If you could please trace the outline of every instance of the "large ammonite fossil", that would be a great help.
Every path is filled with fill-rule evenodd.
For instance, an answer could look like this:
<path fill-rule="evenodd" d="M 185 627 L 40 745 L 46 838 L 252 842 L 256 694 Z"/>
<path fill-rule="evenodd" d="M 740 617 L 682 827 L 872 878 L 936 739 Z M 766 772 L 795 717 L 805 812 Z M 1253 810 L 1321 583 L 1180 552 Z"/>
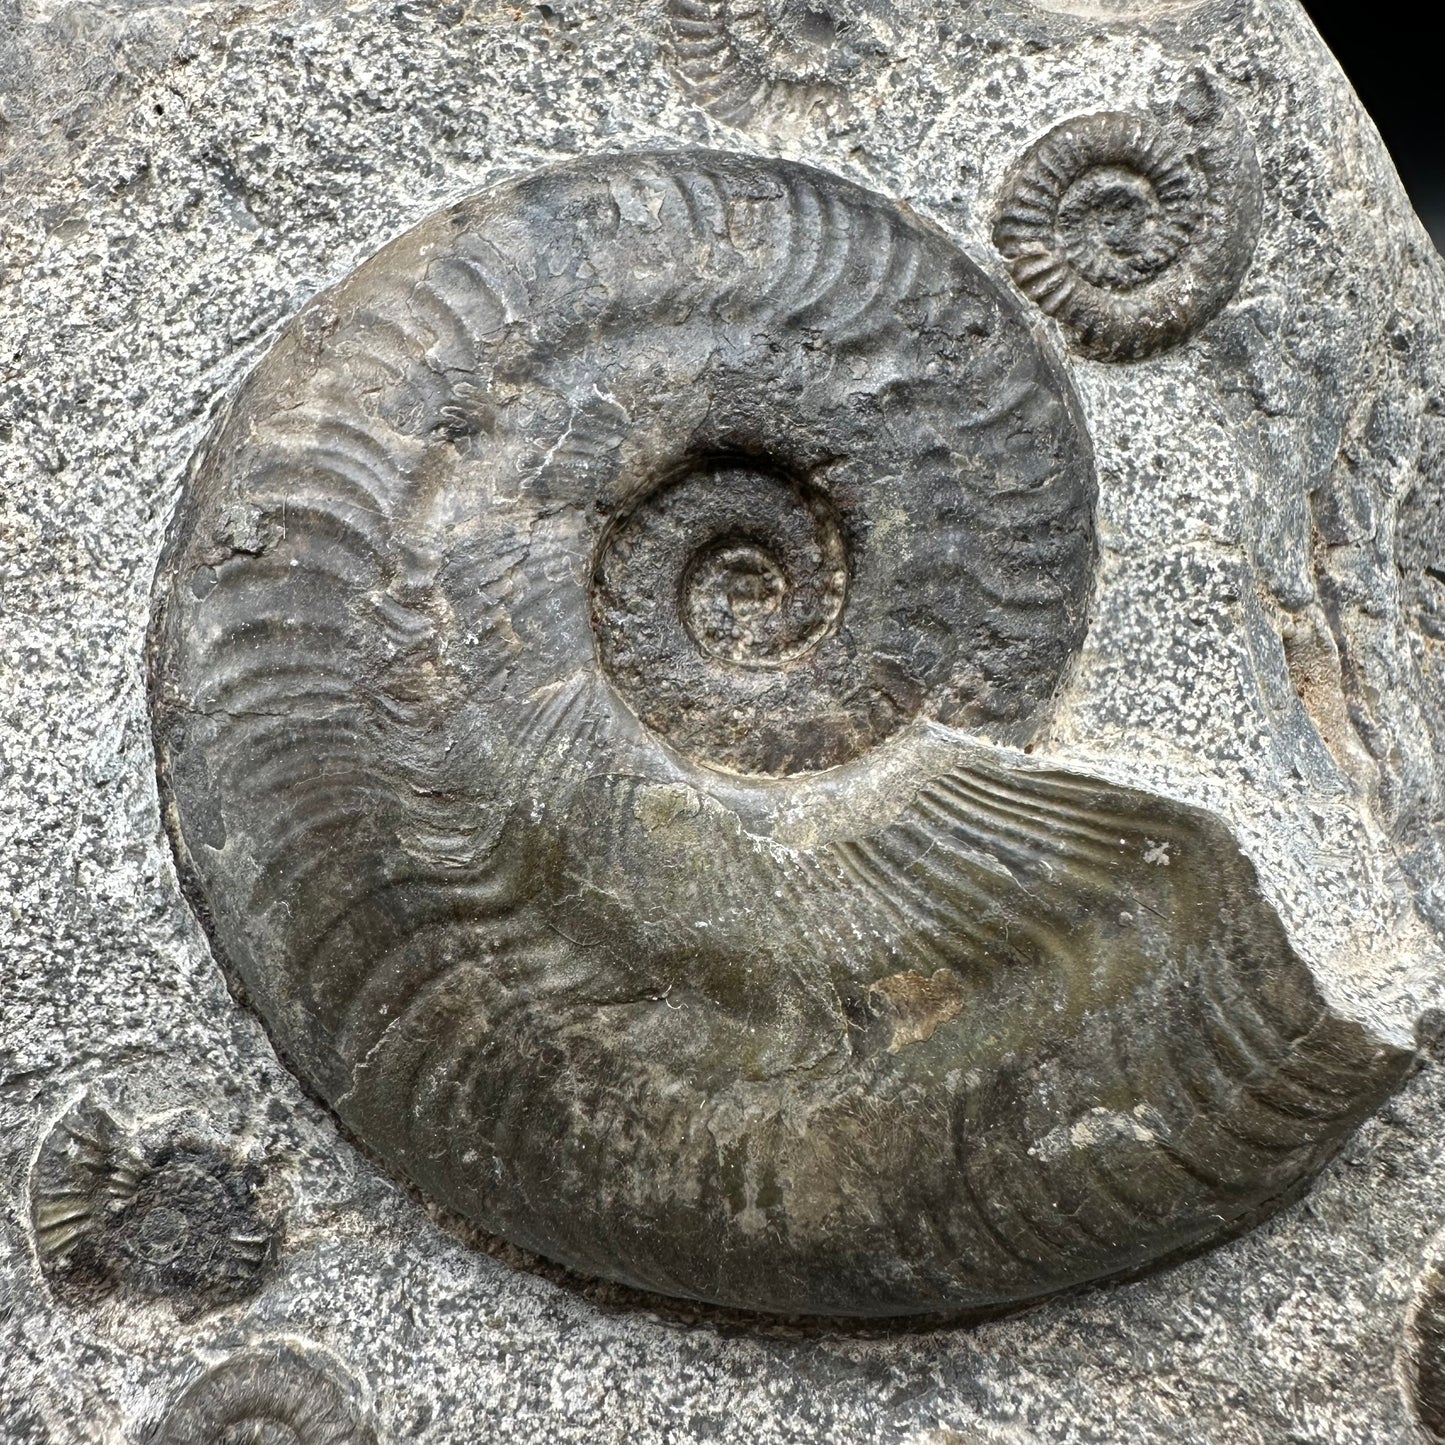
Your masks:
<path fill-rule="evenodd" d="M 995 223 L 994 240 L 1022 291 L 1067 328 L 1077 349 L 1092 359 L 1134 361 L 1180 343 L 1219 312 L 1236 290 L 1253 255 L 1260 217 L 1259 170 L 1249 139 L 1207 84 L 1193 83 L 1167 118 L 1140 112 L 1106 112 L 1076 117 L 1058 124 L 1032 146 L 1010 174 Z"/>
<path fill-rule="evenodd" d="M 161 572 L 151 648 L 159 766 L 177 853 L 213 939 L 289 1062 L 369 1149 L 451 1210 L 576 1269 L 664 1292 L 764 1310 L 875 1315 L 995 1307 L 1130 1270 L 1235 1230 L 1286 1198 L 1397 1079 L 1403 1057 L 1327 1011 L 1226 828 L 1195 809 L 1050 767 L 1027 756 L 1085 631 L 1094 559 L 1092 457 L 1070 385 L 1015 301 L 938 231 L 882 197 L 800 165 L 688 152 L 582 160 L 507 185 L 427 219 L 302 312 L 234 401 L 188 482 Z"/>

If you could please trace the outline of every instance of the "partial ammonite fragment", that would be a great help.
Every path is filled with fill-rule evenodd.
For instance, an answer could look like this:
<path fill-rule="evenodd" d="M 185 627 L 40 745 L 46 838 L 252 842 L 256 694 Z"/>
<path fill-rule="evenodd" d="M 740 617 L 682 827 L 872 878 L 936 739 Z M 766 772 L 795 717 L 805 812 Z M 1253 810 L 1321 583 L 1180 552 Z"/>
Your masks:
<path fill-rule="evenodd" d="M 312 1349 L 303 1349 L 288 1342 L 242 1350 L 210 1369 L 189 1385 L 170 1408 L 154 1434 L 154 1445 L 376 1445 L 376 1433 L 364 1417 L 354 1385 L 335 1364 Z"/>

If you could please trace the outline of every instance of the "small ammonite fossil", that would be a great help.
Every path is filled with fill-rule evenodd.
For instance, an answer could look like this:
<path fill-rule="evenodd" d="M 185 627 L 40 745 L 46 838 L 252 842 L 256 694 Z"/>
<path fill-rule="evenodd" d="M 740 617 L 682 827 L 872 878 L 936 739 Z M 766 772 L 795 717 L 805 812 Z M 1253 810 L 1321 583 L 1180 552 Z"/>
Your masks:
<path fill-rule="evenodd" d="M 695 99 L 718 118 L 736 125 L 791 115 L 801 118 L 818 109 L 837 117 L 847 116 L 852 104 L 851 90 L 887 51 L 883 16 L 886 0 L 668 0 L 667 17 L 676 70 Z"/>
<path fill-rule="evenodd" d="M 376 1445 L 376 1433 L 363 1417 L 355 1387 L 329 1359 L 323 1364 L 317 1352 L 286 1343 L 240 1351 L 200 1376 L 177 1399 L 150 1438 L 154 1445 Z"/>
<path fill-rule="evenodd" d="M 1171 115 L 1162 118 L 1147 112 L 1107 112 L 1075 117 L 1057 125 L 1033 145 L 1008 177 L 994 227 L 994 240 L 1021 291 L 1066 327 L 1077 350 L 1090 358 L 1118 362 L 1142 359 L 1180 343 L 1219 312 L 1236 290 L 1253 255 L 1260 218 L 1260 180 L 1252 145 L 1208 83 L 1193 83 Z"/>
<path fill-rule="evenodd" d="M 1228 830 L 1204 812 L 1029 758 L 1087 629 L 1095 557 L 1092 453 L 1070 383 L 1018 302 L 936 229 L 885 198 L 800 164 L 685 151 L 578 160 L 499 187 L 424 221 L 303 311 L 235 398 L 190 476 L 160 571 L 150 648 L 156 747 L 176 856 L 215 942 L 289 1062 L 375 1154 L 456 1213 L 574 1268 L 654 1290 L 764 1310 L 872 1315 L 993 1307 L 1131 1270 L 1240 1228 L 1290 1195 L 1400 1076 L 1407 1057 L 1328 1011 Z"/>
<path fill-rule="evenodd" d="M 86 1098 L 57 1122 L 40 1149 L 31 1183 L 31 1207 L 38 1257 L 47 1275 L 57 1287 L 86 1295 L 121 1287 L 141 1294 L 218 1302 L 243 1295 L 256 1288 L 276 1249 L 277 1221 L 260 1203 L 261 1169 L 171 1128 L 141 1136 L 121 1128 L 107 1110 Z"/>

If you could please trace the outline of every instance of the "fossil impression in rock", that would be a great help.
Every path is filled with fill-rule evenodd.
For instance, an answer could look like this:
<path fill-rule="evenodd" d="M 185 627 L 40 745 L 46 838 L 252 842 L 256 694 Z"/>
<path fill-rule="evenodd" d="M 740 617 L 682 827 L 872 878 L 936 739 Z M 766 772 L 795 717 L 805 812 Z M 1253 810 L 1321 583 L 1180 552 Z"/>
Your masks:
<path fill-rule="evenodd" d="M 805 117 L 814 110 L 844 118 L 851 107 L 849 92 L 887 50 L 881 18 L 885 0 L 668 0 L 667 15 L 670 44 L 676 70 L 690 94 L 718 119 L 737 125 L 783 117 Z"/>
<path fill-rule="evenodd" d="M 994 241 L 1023 293 L 1064 325 L 1080 353 L 1098 360 L 1135 361 L 1177 344 L 1217 314 L 1236 289 L 1253 254 L 1260 216 L 1259 169 L 1246 133 L 1223 109 L 1218 96 L 1202 81 L 1192 85 L 1169 117 L 1140 112 L 1107 112 L 1075 117 L 1057 125 L 1031 147 L 1009 177 L 994 229 Z"/>
<path fill-rule="evenodd" d="M 154 1438 L 157 1445 L 272 1445 L 375 1445 L 376 1434 L 362 1419 L 351 1387 L 335 1367 L 292 1345 L 281 1344 L 244 1350 L 204 1373 L 181 1394 L 163 1419 Z"/>
<path fill-rule="evenodd" d="M 577 1270 L 668 1293 L 769 1311 L 881 1315 L 997 1307 L 1137 1269 L 1241 1229 L 1288 1198 L 1400 1076 L 1406 1056 L 1328 1011 L 1234 839 L 1214 816 L 1029 756 L 1086 631 L 1095 559 L 1092 451 L 1067 374 L 1033 329 L 1028 308 L 935 229 L 887 199 L 798 164 L 689 151 L 573 161 L 455 205 L 400 238 L 303 311 L 233 401 L 188 480 L 159 577 L 151 649 L 155 732 L 168 819 L 184 876 L 217 949 L 289 1063 L 376 1156 L 453 1211 Z"/>
<path fill-rule="evenodd" d="M 171 1130 L 140 1138 L 125 1131 L 105 1109 L 88 1098 L 80 1101 L 52 1129 L 41 1146 L 31 1181 L 32 1219 L 40 1264 L 55 1285 L 86 1295 L 118 1287 L 142 1294 L 213 1303 L 242 1296 L 256 1288 L 275 1251 L 276 1224 L 259 1203 L 260 1170 L 225 1151 L 193 1141 Z"/>

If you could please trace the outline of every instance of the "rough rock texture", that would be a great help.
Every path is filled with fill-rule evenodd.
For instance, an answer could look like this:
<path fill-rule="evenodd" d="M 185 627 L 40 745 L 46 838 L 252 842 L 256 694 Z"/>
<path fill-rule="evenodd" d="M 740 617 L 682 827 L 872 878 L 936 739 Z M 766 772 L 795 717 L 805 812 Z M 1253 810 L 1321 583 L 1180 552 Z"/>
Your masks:
<path fill-rule="evenodd" d="M 0 14 L 0 437 L 0 884 L 4 987 L 0 1428 L 14 1441 L 140 1441 L 182 1412 L 197 1379 L 249 1379 L 258 1359 L 325 1361 L 332 1438 L 534 1440 L 1400 1442 L 1416 1438 L 1411 1390 L 1439 1394 L 1432 1309 L 1416 1301 L 1438 1258 L 1442 1089 L 1429 1053 L 1298 1202 L 1242 1238 L 1133 1284 L 1109 1286 L 972 1328 L 852 1331 L 696 1312 L 559 1276 L 438 1216 L 344 1140 L 230 993 L 180 890 L 161 825 L 143 663 L 151 581 L 182 480 L 222 404 L 308 299 L 430 213 L 485 187 L 576 155 L 687 146 L 803 160 L 909 207 L 1006 287 L 1066 367 L 1094 453 L 1098 558 L 1087 635 L 1033 749 L 1051 765 L 1208 811 L 1229 831 L 1334 1016 L 1401 1050 L 1440 1001 L 1442 649 L 1444 439 L 1439 268 L 1372 131 L 1298 10 L 1284 3 L 871 3 L 778 7 L 713 0 L 597 6 L 547 5 L 12 6 Z M 1258 240 L 1232 294 L 1182 302 L 1144 361 L 1095 360 L 1088 311 L 1030 285 L 994 239 L 1026 156 L 1064 122 L 1087 116 L 1169 117 L 1158 185 L 1172 187 L 1212 110 L 1247 137 L 1259 170 Z M 56 1289 L 36 1249 L 33 1166 L 54 1126 L 94 1108 L 156 1139 L 198 1116 L 193 1143 L 257 1165 L 285 1200 L 277 1256 L 243 1292 Z M 1184 187 L 1159 207 L 1125 174 L 1070 209 L 1068 261 L 1096 291 L 1163 286 L 1210 206 Z M 894 1037 L 921 1034 L 952 996 L 935 975 L 880 991 Z M 141 1238 L 147 1280 L 184 1230 L 185 1193 Z M 1148 234 L 1121 271 L 1097 247 L 1102 238 Z M 1093 1119 L 1064 1116 L 1058 1145 L 1088 1150 Z M 238 550 L 265 551 L 236 518 Z"/>

